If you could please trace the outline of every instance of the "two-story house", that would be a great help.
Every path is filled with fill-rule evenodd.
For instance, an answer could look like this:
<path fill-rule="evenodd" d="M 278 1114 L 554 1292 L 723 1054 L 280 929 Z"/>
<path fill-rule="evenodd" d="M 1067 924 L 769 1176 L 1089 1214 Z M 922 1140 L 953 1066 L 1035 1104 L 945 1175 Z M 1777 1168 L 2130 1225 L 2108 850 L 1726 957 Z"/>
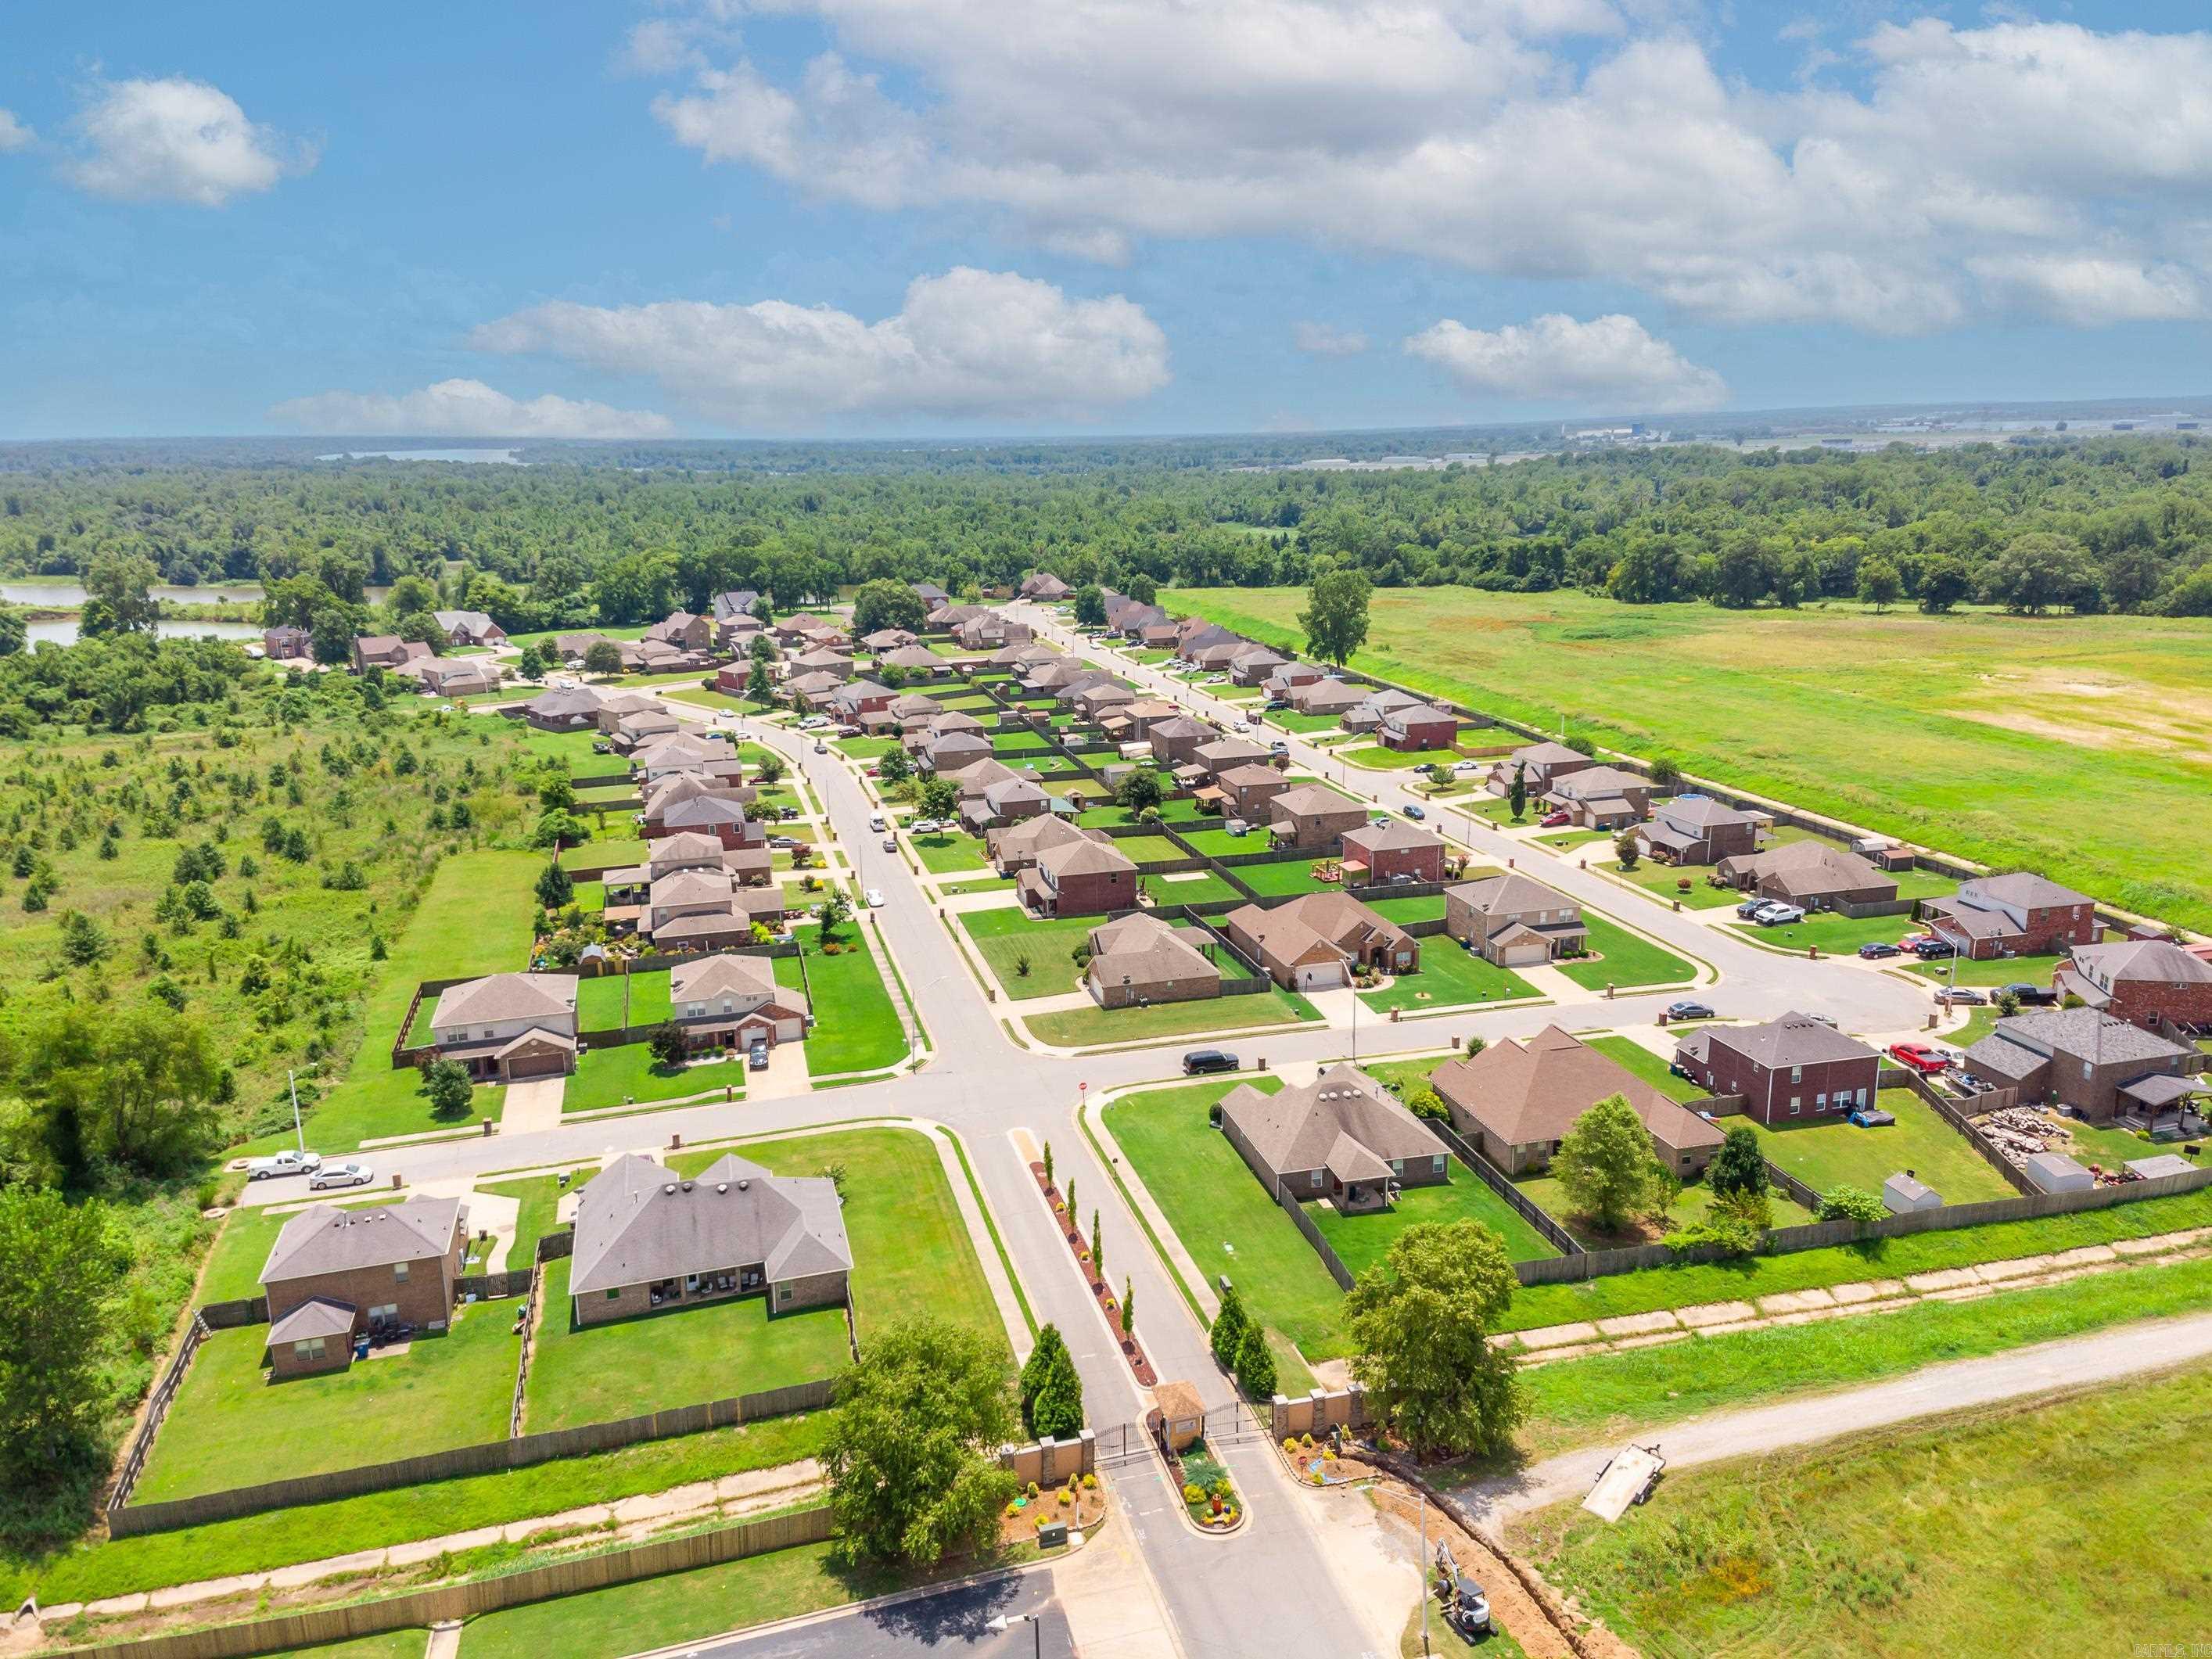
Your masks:
<path fill-rule="evenodd" d="M 1747 1115 L 1767 1127 L 1777 1129 L 1829 1121 L 1875 1101 L 1881 1060 L 1876 1050 L 1823 1022 L 1795 1012 L 1770 1021 L 1748 1025 L 1704 1027 L 1692 1033 L 1678 1045 L 1674 1061 L 1686 1075 L 1715 1096 L 1741 1096 Z"/>
<path fill-rule="evenodd" d="M 1133 908 L 1137 902 L 1137 869 L 1134 862 L 1108 841 L 1094 842 L 1085 839 L 1073 842 L 1063 842 L 1036 850 L 1033 863 L 1020 872 L 1017 889 L 1024 903 L 1042 915 L 1058 917 L 1094 915 Z"/>
<path fill-rule="evenodd" d="M 2102 930 L 2095 915 L 2094 902 L 2086 895 L 2028 872 L 2013 872 L 1967 880 L 1950 897 L 1923 900 L 1921 914 L 1933 933 L 1964 957 L 1977 959 L 2062 953 L 2075 946 L 2098 944 Z"/>
<path fill-rule="evenodd" d="M 574 1073 L 577 1049 L 577 979 L 574 975 L 501 973 L 451 986 L 441 992 L 431 1018 L 432 1042 L 440 1058 L 459 1060 L 477 1079 L 505 1082 Z"/>
<path fill-rule="evenodd" d="M 1501 967 L 1537 965 L 1583 951 L 1589 931 L 1578 905 L 1564 895 L 1518 872 L 1510 872 L 1447 889 L 1445 928 L 1448 936 L 1466 945 L 1484 959 Z"/>

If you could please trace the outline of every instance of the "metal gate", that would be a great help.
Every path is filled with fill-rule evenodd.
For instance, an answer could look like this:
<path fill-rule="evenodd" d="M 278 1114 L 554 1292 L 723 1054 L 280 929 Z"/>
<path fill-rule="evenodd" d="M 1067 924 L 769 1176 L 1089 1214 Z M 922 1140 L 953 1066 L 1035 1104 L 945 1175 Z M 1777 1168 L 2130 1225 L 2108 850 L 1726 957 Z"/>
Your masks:
<path fill-rule="evenodd" d="M 1270 1424 L 1249 1406 L 1240 1401 L 1210 1409 L 1205 1415 L 1202 1428 L 1203 1437 L 1211 1444 L 1217 1446 L 1240 1444 L 1271 1436 Z"/>
<path fill-rule="evenodd" d="M 1094 1431 L 1094 1458 L 1099 1468 L 1116 1468 L 1146 1457 L 1153 1449 L 1142 1425 L 1132 1422 Z"/>

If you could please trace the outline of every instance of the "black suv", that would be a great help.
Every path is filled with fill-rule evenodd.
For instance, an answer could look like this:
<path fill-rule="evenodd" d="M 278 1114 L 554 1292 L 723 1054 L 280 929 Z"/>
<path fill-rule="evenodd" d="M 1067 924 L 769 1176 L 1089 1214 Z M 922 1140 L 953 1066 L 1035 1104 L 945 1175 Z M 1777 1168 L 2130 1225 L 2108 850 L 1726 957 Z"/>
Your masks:
<path fill-rule="evenodd" d="M 1239 1070 L 1240 1062 L 1237 1054 L 1217 1049 L 1196 1049 L 1186 1053 L 1182 1058 L 1182 1068 L 1187 1076 Z"/>

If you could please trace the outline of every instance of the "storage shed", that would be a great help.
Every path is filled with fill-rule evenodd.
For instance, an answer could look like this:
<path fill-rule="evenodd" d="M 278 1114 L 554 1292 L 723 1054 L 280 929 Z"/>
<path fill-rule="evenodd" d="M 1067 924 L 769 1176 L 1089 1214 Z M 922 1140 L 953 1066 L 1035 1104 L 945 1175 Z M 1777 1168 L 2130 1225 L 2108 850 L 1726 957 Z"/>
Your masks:
<path fill-rule="evenodd" d="M 1902 1171 L 1892 1175 L 1885 1181 L 1882 1195 L 1886 1205 L 1894 1213 L 1940 1208 L 1944 1202 L 1939 1194 L 1922 1182 L 1911 1171 Z"/>
<path fill-rule="evenodd" d="M 2087 1190 L 2094 1187 L 2094 1178 L 2082 1164 L 2060 1152 L 2046 1152 L 2028 1157 L 2022 1168 L 2031 1182 L 2042 1192 L 2053 1193 Z"/>

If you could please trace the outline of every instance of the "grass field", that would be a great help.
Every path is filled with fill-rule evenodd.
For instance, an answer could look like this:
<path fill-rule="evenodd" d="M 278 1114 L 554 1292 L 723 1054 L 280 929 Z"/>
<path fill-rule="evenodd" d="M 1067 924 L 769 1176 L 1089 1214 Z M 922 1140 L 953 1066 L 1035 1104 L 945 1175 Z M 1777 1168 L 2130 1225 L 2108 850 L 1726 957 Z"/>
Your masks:
<path fill-rule="evenodd" d="M 1877 1652 L 1908 1659 L 1974 1653 L 2119 1653 L 2144 1631 L 2199 1629 L 2203 1564 L 2186 1531 L 2139 1524 L 2143 1516 L 2201 1514 L 2212 1500 L 2212 1468 L 2172 1452 L 2212 1428 L 2211 1375 L 2202 1365 L 2129 1388 L 1975 1409 L 1929 1423 L 1668 1474 L 1650 1502 L 1613 1528 L 1566 1504 L 1516 1522 L 1512 1540 L 1559 1586 L 1651 1659 L 1719 1654 L 1827 1659 Z"/>
<path fill-rule="evenodd" d="M 1242 836 L 1234 836 L 1216 823 L 1206 827 L 1183 829 L 1180 833 L 1197 854 L 1215 858 L 1264 852 L 1269 849 L 1269 839 L 1263 830 L 1253 830 Z M 1310 856 L 1304 860 L 1288 861 L 1290 866 L 1304 871 L 1316 860 Z M 1279 866 L 1259 865 L 1240 867 L 1240 875 L 1254 871 L 1273 869 Z"/>
<path fill-rule="evenodd" d="M 547 1264 L 544 1313 L 526 1389 L 525 1432 L 615 1420 L 834 1376 L 851 1362 L 842 1307 L 811 1309 L 770 1318 L 765 1294 L 692 1305 L 599 1325 L 574 1326 L 570 1317 L 570 1258 Z"/>
<path fill-rule="evenodd" d="M 2055 970 L 2069 958 L 2053 955 L 1982 960 L 1959 958 L 1923 963 L 1908 959 L 1908 969 L 1940 986 L 1953 983 L 1990 989 L 2022 981 L 2048 987 Z"/>
<path fill-rule="evenodd" d="M 672 1018 L 671 975 L 667 970 L 643 971 L 580 978 L 578 984 L 578 1025 L 584 1031 L 610 1030 L 624 1026 L 651 1026 Z"/>
<path fill-rule="evenodd" d="M 871 1127 L 677 1154 L 666 1161 L 678 1175 L 696 1176 L 729 1150 L 777 1175 L 814 1176 L 836 1164 L 845 1169 L 843 1218 L 854 1263 L 849 1283 L 855 1322 L 864 1352 L 871 1330 L 921 1310 L 1005 1343 L 1005 1329 L 933 1142 L 916 1130 Z"/>
<path fill-rule="evenodd" d="M 816 1079 L 851 1072 L 871 1071 L 896 1064 L 909 1052 L 903 1019 L 873 959 L 872 945 L 861 927 L 849 924 L 841 933 L 838 955 L 823 955 L 818 928 L 810 926 L 797 931 L 804 951 L 805 980 L 812 993 L 811 1011 L 817 1019 L 805 1041 L 809 1070 Z M 801 987 L 800 958 L 779 957 L 773 961 L 778 985 L 789 990 Z"/>
<path fill-rule="evenodd" d="M 1222 876 L 1202 871 L 1146 874 L 1139 877 L 1144 890 L 1158 905 L 1186 905 L 1243 901 L 1245 896 Z"/>
<path fill-rule="evenodd" d="M 1140 835 L 1119 838 L 1113 844 L 1115 849 L 1138 865 L 1183 860 L 1188 855 L 1163 835 Z"/>
<path fill-rule="evenodd" d="M 1316 1255 L 1222 1134 L 1207 1125 L 1207 1108 L 1243 1081 L 1269 1093 L 1282 1086 L 1277 1077 L 1256 1075 L 1236 1080 L 1152 1091 L 1118 1099 L 1104 1108 L 1103 1122 L 1203 1274 L 1229 1273 L 1255 1317 L 1294 1345 L 1309 1361 L 1342 1357 L 1349 1352 L 1342 1320 L 1340 1292 Z M 1281 1389 L 1294 1395 L 1310 1384 L 1286 1376 Z"/>
<path fill-rule="evenodd" d="M 1030 1034 L 1054 1046 L 1077 1048 L 1169 1039 L 1201 1032 L 1257 1030 L 1319 1019 L 1319 1014 L 1304 997 L 1272 987 L 1263 994 L 1161 1004 L 1134 1009 L 1073 1008 L 1031 1017 L 1026 1023 Z"/>
<path fill-rule="evenodd" d="M 1439 894 L 1409 897 L 1380 898 L 1362 901 L 1379 915 L 1401 926 L 1413 921 L 1442 920 L 1448 908 L 1445 897 Z M 1491 872 L 1484 870 L 1469 871 L 1466 878 L 1472 881 Z M 1424 942 L 1425 952 L 1437 943 L 1431 940 Z"/>
<path fill-rule="evenodd" d="M 1512 1261 L 1549 1259 L 1560 1253 L 1481 1180 L 1454 1161 L 1449 1164 L 1450 1180 L 1444 1185 L 1402 1188 L 1394 1206 L 1386 1213 L 1346 1218 L 1327 1203 L 1306 1203 L 1304 1211 L 1354 1276 L 1382 1261 L 1396 1236 L 1409 1226 L 1474 1219 L 1499 1233 Z"/>
<path fill-rule="evenodd" d="M 1587 1045 L 1606 1054 L 1642 1080 L 1674 1100 L 1684 1103 L 1705 1098 L 1707 1091 L 1690 1080 L 1673 1074 L 1667 1060 L 1632 1039 L 1618 1036 L 1601 1036 L 1584 1039 Z"/>
<path fill-rule="evenodd" d="M 198 1304 L 249 1299 L 262 1294 L 258 1276 L 289 1215 L 273 1214 L 262 1208 L 235 1207 L 227 1214 L 220 1234 L 209 1251 L 198 1298 Z M 398 1194 L 366 1200 L 343 1202 L 338 1207 L 354 1209 L 399 1201 Z M 299 1179 L 290 1178 L 285 1197 L 304 1200 L 324 1195 L 311 1194 Z"/>
<path fill-rule="evenodd" d="M 1009 998 L 1019 1000 L 1066 994 L 1079 988 L 1072 952 L 1086 939 L 1095 923 L 1089 921 L 1060 921 L 1032 920 L 1018 906 L 961 913 L 957 920 Z M 1018 970 L 1024 959 L 1030 966 L 1026 975 Z"/>
<path fill-rule="evenodd" d="M 1369 644 L 1351 665 L 1403 684 L 1547 727 L 1565 717 L 1607 744 L 1643 757 L 1670 754 L 1688 770 L 2002 867 L 2022 865 L 2112 902 L 2201 928 L 2212 925 L 2212 878 L 2197 825 L 2212 776 L 2212 695 L 2203 677 L 2212 621 L 2125 617 L 1873 614 L 1851 605 L 1736 613 L 1698 604 L 1631 606 L 1568 591 L 1510 596 L 1453 588 L 1382 588 L 1374 595 Z M 1170 591 L 1162 600 L 1283 647 L 1293 641 L 1303 589 Z M 2085 751 L 2094 755 L 2098 810 L 2077 809 Z"/>
<path fill-rule="evenodd" d="M 1358 994 L 1364 1006 L 1382 1013 L 1396 1006 L 1408 1012 L 1536 996 L 1535 988 L 1515 974 L 1459 947 L 1452 939 L 1440 936 L 1421 940 L 1420 972 L 1398 978 L 1386 988 Z"/>
<path fill-rule="evenodd" d="M 1376 744 L 1336 751 L 1346 764 L 1367 769 L 1390 770 L 1408 770 L 1425 768 L 1440 762 L 1449 764 L 1461 758 L 1455 750 L 1397 750 Z"/>
<path fill-rule="evenodd" d="M 1235 878 L 1259 894 L 1268 896 L 1311 893 L 1340 890 L 1340 884 L 1322 881 L 1312 874 L 1312 861 L 1304 858 L 1279 862 L 1236 866 Z"/>
<path fill-rule="evenodd" d="M 579 1055 L 576 1071 L 568 1080 L 561 1103 L 563 1112 L 578 1112 L 617 1107 L 629 1102 L 641 1103 L 679 1099 L 732 1088 L 742 1099 L 748 1075 L 745 1060 L 715 1060 L 671 1068 L 658 1065 L 647 1044 L 640 1042 L 588 1050 Z"/>
<path fill-rule="evenodd" d="M 374 1357 L 337 1373 L 269 1382 L 262 1364 L 268 1328 L 256 1325 L 217 1332 L 202 1343 L 159 1434 L 133 1501 L 149 1503 L 500 1439 L 505 1436 L 520 1343 L 509 1332 L 512 1306 L 495 1304 L 460 1311 L 446 1336 L 418 1336 L 403 1353 Z"/>
<path fill-rule="evenodd" d="M 1620 1233 L 1603 1233 L 1578 1214 L 1561 1182 L 1551 1176 L 1523 1178 L 1516 1182 L 1521 1193 L 1559 1223 L 1586 1249 L 1601 1249 L 1655 1242 L 1673 1228 L 1691 1225 L 1704 1219 L 1710 1212 L 1713 1194 L 1701 1182 L 1684 1185 L 1662 1216 L 1632 1224 Z M 1776 1192 L 1769 1192 L 1774 1225 L 1780 1227 L 1804 1224 L 1814 1219 L 1812 1213 Z"/>
<path fill-rule="evenodd" d="M 979 837 L 960 831 L 949 831 L 907 837 L 926 871 L 940 873 L 986 870 L 989 867 L 984 842 Z"/>
<path fill-rule="evenodd" d="M 1951 1204 L 2013 1197 L 2013 1188 L 1953 1129 L 1910 1090 L 1893 1088 L 1880 1091 L 1879 1104 L 1896 1115 L 1896 1124 L 1873 1128 L 1856 1128 L 1832 1114 L 1829 1121 L 1779 1130 L 1769 1129 L 1747 1116 L 1740 1121 L 1758 1134 L 1767 1159 L 1823 1194 L 1836 1184 L 1849 1184 L 1878 1195 L 1887 1176 L 1909 1168 Z"/>
<path fill-rule="evenodd" d="M 1911 918 L 1901 915 L 1850 918 L 1826 913 L 1812 913 L 1799 923 L 1769 927 L 1741 920 L 1726 925 L 1754 944 L 1801 952 L 1814 948 L 1830 956 L 1854 953 L 1860 945 L 1876 942 L 1894 944 L 1914 928 Z"/>
<path fill-rule="evenodd" d="M 1601 953 L 1601 960 L 1563 959 L 1556 966 L 1570 979 L 1589 989 L 1600 990 L 1608 982 L 1620 988 L 1681 983 L 1695 978 L 1695 965 L 1652 941 L 1630 933 L 1586 908 L 1583 918 L 1589 930 L 1588 945 L 1592 952 Z"/>
<path fill-rule="evenodd" d="M 1218 822 L 1203 811 L 1194 799 L 1185 796 L 1163 801 L 1157 810 L 1161 822 L 1176 824 Z M 1112 827 L 1138 823 L 1139 813 L 1117 805 L 1109 804 L 1085 809 L 1075 819 L 1079 827 Z"/>

